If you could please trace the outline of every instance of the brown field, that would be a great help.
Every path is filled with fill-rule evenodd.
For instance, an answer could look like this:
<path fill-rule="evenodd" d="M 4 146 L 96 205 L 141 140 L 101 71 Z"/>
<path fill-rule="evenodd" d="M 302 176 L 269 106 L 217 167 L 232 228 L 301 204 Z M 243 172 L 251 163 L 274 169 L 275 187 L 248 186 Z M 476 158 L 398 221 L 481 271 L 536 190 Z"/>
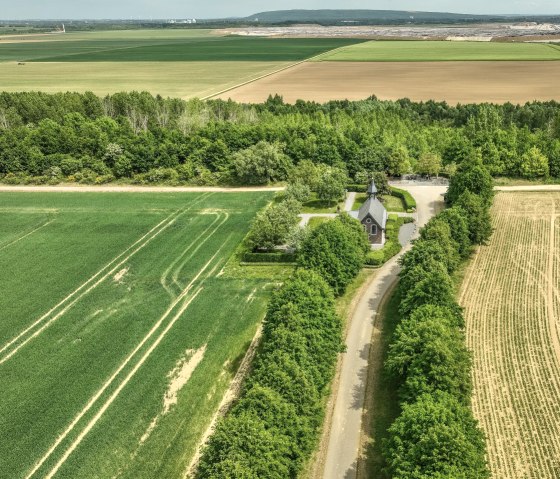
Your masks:
<path fill-rule="evenodd" d="M 298 99 L 321 102 L 332 100 L 360 100 L 375 94 L 379 99 L 394 100 L 406 97 L 416 101 L 446 101 L 451 104 L 480 102 L 519 103 L 536 100 L 560 100 L 560 62 L 522 61 L 481 61 L 453 62 L 332 62 L 304 63 L 279 73 L 221 94 L 219 98 L 251 103 L 264 102 L 270 94 L 281 94 L 287 102 L 293 103 Z"/>
<path fill-rule="evenodd" d="M 551 479 L 560 477 L 560 225 L 560 193 L 545 192 L 508 193 L 500 192 L 496 197 L 493 209 L 495 233 L 488 246 L 482 247 L 471 264 L 463 283 L 461 303 L 465 308 L 468 344 L 474 355 L 474 386 L 473 409 L 487 436 L 489 462 L 494 479 Z"/>

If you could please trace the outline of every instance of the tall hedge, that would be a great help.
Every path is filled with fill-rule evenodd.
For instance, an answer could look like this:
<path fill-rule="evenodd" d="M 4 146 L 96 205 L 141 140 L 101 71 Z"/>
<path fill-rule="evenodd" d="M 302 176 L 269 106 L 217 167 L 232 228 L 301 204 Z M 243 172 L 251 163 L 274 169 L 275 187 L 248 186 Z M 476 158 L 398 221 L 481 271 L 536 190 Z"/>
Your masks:
<path fill-rule="evenodd" d="M 432 219 L 425 227 L 411 250 L 401 258 L 399 323 L 392 338 L 385 366 L 388 373 L 398 380 L 402 412 L 389 429 L 383 448 L 388 471 L 393 479 L 417 479 L 440 478 L 484 479 L 490 476 L 486 462 L 484 437 L 470 409 L 472 387 L 471 372 L 472 364 L 471 353 L 466 349 L 462 308 L 456 303 L 454 286 L 451 276 L 464 258 L 468 257 L 473 245 L 484 243 L 491 234 L 489 207 L 492 196 L 491 188 L 488 184 L 489 175 L 481 165 L 475 164 L 459 172 L 451 181 L 447 201 L 454 206 Z"/>
<path fill-rule="evenodd" d="M 301 269 L 274 294 L 269 304 L 265 321 L 261 347 L 255 359 L 253 369 L 246 382 L 243 393 L 231 411 L 221 420 L 204 451 L 197 473 L 198 478 L 212 479 L 269 478 L 274 479 L 296 478 L 315 447 L 323 420 L 324 400 L 334 373 L 337 356 L 342 350 L 342 323 L 335 311 L 334 294 L 327 282 L 314 272 Z"/>

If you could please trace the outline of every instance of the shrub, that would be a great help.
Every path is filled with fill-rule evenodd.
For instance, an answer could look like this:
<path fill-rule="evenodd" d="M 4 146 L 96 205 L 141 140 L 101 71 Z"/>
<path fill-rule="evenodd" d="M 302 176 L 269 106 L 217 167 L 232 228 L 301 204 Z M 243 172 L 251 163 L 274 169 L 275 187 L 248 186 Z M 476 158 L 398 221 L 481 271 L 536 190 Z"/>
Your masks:
<path fill-rule="evenodd" d="M 416 209 L 417 206 L 416 201 L 412 195 L 408 192 L 391 186 L 391 195 L 401 199 L 404 202 L 406 211 L 410 212 Z"/>

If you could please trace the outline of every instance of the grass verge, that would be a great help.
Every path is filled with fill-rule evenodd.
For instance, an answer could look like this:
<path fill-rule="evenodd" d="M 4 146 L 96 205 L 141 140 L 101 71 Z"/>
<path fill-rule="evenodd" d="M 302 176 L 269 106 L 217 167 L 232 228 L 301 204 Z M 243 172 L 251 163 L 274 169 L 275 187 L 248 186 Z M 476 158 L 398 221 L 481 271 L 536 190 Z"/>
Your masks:
<path fill-rule="evenodd" d="M 382 442 L 387 436 L 387 430 L 400 413 L 398 394 L 399 383 L 384 372 L 384 365 L 395 330 L 400 320 L 398 310 L 401 298 L 395 286 L 385 297 L 375 324 L 371 342 L 368 377 L 364 409 L 363 434 L 364 454 L 358 462 L 357 479 L 373 478 L 378 479 L 390 479 L 384 470 L 385 464 L 381 450 Z"/>

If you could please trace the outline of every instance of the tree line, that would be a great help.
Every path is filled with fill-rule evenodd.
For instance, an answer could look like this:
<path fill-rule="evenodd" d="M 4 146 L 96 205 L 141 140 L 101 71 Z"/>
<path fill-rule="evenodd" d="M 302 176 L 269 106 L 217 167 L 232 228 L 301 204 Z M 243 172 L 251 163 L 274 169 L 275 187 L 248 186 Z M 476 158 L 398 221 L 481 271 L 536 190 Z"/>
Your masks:
<path fill-rule="evenodd" d="M 335 298 L 343 293 L 362 267 L 369 247 L 366 236 L 358 221 L 344 215 L 339 218 L 316 227 L 304 242 L 298 257 L 299 265 L 295 273 L 273 296 L 269 304 L 264 324 L 262 340 L 240 397 L 225 417 L 221 419 L 203 452 L 196 476 L 201 479 L 234 479 L 263 478 L 276 479 L 297 478 L 316 447 L 324 417 L 325 402 L 335 370 L 338 355 L 344 350 L 342 321 L 335 311 Z"/>
<path fill-rule="evenodd" d="M 470 408 L 472 387 L 471 371 L 472 357 L 465 344 L 464 321 L 462 310 L 456 301 L 454 287 L 451 276 L 470 254 L 473 246 L 485 243 L 490 238 L 492 231 L 489 209 L 493 195 L 492 178 L 480 160 L 475 158 L 463 163 L 456 175 L 452 178 L 446 198 L 449 207 L 431 220 L 422 230 L 412 249 L 403 256 L 398 293 L 400 299 L 399 312 L 400 320 L 390 344 L 385 366 L 386 371 L 400 383 L 399 392 L 401 412 L 389 429 L 383 448 L 389 475 L 395 479 L 423 479 L 438 477 L 481 479 L 489 477 L 485 454 L 485 441 Z"/>
<path fill-rule="evenodd" d="M 492 175 L 531 178 L 560 178 L 560 108 L 557 102 L 533 103 L 522 105 L 461 105 L 454 107 L 437 102 L 414 103 L 408 100 L 379 101 L 374 98 L 358 102 L 336 101 L 322 104 L 300 101 L 293 105 L 285 104 L 281 97 L 271 97 L 265 104 L 246 105 L 220 100 L 207 101 L 171 99 L 138 92 L 115 94 L 101 98 L 91 93 L 5 93 L 0 93 L 0 178 L 6 183 L 51 183 L 63 181 L 99 183 L 117 180 L 138 183 L 199 184 L 262 184 L 287 180 L 291 170 L 306 161 L 340 170 L 347 181 L 362 183 L 376 172 L 397 175 L 412 172 L 428 175 L 453 174 L 466 158 L 478 157 Z"/>

